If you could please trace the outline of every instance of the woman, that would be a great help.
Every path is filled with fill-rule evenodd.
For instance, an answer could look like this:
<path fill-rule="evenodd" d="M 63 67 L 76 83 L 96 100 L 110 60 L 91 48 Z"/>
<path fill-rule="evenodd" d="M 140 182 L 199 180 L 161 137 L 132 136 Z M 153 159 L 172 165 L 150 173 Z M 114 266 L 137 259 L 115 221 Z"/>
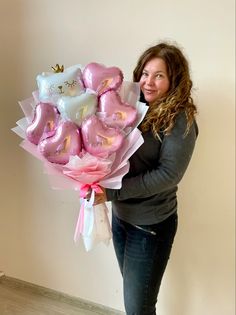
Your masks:
<path fill-rule="evenodd" d="M 127 315 L 155 315 L 157 298 L 161 282 L 170 254 L 177 227 L 177 200 L 176 196 L 177 186 L 184 174 L 190 161 L 193 151 L 198 132 L 197 126 L 195 121 L 196 107 L 193 102 L 191 95 L 192 82 L 190 78 L 188 63 L 180 49 L 175 46 L 165 43 L 161 43 L 148 49 L 141 55 L 133 74 L 134 81 L 140 83 L 141 97 L 150 107 L 140 127 L 144 140 L 143 144 L 130 159 L 130 170 L 122 182 L 122 188 L 118 190 L 104 189 L 104 194 L 97 195 L 95 203 L 112 201 L 113 216 L 112 220 L 113 240 L 115 251 L 123 278 L 125 308 Z"/>

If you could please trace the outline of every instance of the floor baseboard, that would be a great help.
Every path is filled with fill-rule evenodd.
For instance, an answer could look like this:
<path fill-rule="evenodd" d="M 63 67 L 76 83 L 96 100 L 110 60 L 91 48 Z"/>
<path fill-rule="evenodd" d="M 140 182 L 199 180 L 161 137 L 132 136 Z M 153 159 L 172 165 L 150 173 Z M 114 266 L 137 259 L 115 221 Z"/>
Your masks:
<path fill-rule="evenodd" d="M 4 275 L 0 278 L 0 282 L 7 286 L 11 288 L 18 289 L 23 289 L 30 292 L 56 300 L 72 305 L 80 307 L 86 310 L 95 312 L 102 315 L 104 314 L 109 315 L 124 315 L 124 312 L 119 311 L 105 306 L 76 297 L 51 289 L 18 279 Z"/>

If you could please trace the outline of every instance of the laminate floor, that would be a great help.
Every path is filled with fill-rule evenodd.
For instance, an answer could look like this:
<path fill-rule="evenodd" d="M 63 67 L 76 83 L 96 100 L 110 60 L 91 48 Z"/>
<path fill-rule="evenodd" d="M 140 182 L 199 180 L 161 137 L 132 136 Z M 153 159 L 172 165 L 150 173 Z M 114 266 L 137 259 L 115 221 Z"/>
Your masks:
<path fill-rule="evenodd" d="M 48 297 L 36 292 L 32 292 L 28 288 L 20 287 L 15 287 L 4 281 L 0 281 L 0 315 L 106 315 L 114 313 L 109 311 L 107 312 L 103 310 L 98 310 L 93 306 L 83 305 L 83 303 L 70 303 L 56 299 L 52 297 Z"/>

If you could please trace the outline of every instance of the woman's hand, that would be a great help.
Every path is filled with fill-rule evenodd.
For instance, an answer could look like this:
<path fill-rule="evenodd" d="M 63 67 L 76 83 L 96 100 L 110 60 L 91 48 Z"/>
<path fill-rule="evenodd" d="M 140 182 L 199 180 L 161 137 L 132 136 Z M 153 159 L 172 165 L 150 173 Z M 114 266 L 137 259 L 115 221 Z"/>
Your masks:
<path fill-rule="evenodd" d="M 100 188 L 102 189 L 102 193 L 95 193 L 95 199 L 93 205 L 97 205 L 103 203 L 107 201 L 107 198 L 105 188 L 101 187 Z M 86 195 L 86 199 L 89 200 L 90 200 L 91 196 L 91 189 Z"/>
<path fill-rule="evenodd" d="M 103 192 L 104 193 L 99 193 L 97 194 L 96 192 L 95 196 L 95 200 L 93 205 L 97 205 L 103 203 L 105 203 L 107 200 L 106 192 L 104 188 L 102 188 Z"/>

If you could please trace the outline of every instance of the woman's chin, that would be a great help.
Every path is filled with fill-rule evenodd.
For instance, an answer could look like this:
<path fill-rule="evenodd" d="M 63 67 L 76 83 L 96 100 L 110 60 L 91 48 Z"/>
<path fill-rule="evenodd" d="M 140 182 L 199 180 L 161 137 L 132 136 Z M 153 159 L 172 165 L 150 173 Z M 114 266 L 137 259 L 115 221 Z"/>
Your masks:
<path fill-rule="evenodd" d="M 155 101 L 156 99 L 157 98 L 151 95 L 144 95 L 144 97 L 147 103 L 151 103 Z"/>

